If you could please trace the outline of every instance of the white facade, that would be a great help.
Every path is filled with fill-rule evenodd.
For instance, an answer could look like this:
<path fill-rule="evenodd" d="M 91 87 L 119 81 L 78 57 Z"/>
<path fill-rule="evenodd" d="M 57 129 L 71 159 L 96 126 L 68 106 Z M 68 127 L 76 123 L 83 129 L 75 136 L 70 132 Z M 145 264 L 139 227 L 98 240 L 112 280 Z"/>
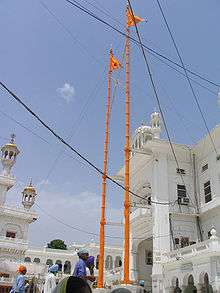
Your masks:
<path fill-rule="evenodd" d="M 219 282 L 220 278 L 220 250 L 218 236 L 220 236 L 220 156 L 220 126 L 216 127 L 211 133 L 217 153 L 214 148 L 208 135 L 194 146 L 181 145 L 173 143 L 176 160 L 168 141 L 160 139 L 160 115 L 156 112 L 151 115 L 151 126 L 142 125 L 136 131 L 132 142 L 130 164 L 130 190 L 143 198 L 131 196 L 132 207 L 131 216 L 131 252 L 130 256 L 131 270 L 131 279 L 136 281 L 141 279 L 145 280 L 146 288 L 155 292 L 179 292 L 179 287 L 185 292 L 193 292 L 193 279 L 198 292 L 207 288 L 211 290 L 207 278 L 215 291 L 220 292 Z M 117 173 L 117 179 L 123 182 L 124 178 L 124 167 Z M 209 239 L 213 226 L 217 234 L 213 239 Z"/>
<path fill-rule="evenodd" d="M 59 276 L 66 274 L 71 274 L 78 259 L 77 250 L 85 246 L 89 250 L 90 254 L 95 256 L 96 260 L 99 254 L 99 246 L 93 242 L 89 244 L 72 244 L 66 250 L 52 249 L 45 247 L 38 248 L 34 247 L 29 247 L 28 242 L 28 229 L 30 224 L 37 220 L 38 216 L 36 212 L 32 208 L 37 197 L 37 193 L 31 182 L 23 191 L 20 196 L 21 206 L 10 206 L 6 204 L 7 191 L 15 185 L 16 181 L 12 175 L 11 170 L 15 163 L 19 152 L 15 142 L 15 136 L 12 134 L 11 142 L 1 147 L 1 155 L 2 171 L 0 174 L 0 286 L 8 286 L 12 284 L 18 265 L 22 263 L 26 265 L 27 269 L 27 273 L 30 277 L 33 275 L 38 276 L 42 279 L 47 272 L 48 266 L 56 263 L 60 264 L 60 271 Z M 119 247 L 105 246 L 105 272 L 107 279 L 120 278 L 120 274 L 122 261 L 122 248 Z M 112 275 L 110 272 L 114 272 L 114 278 Z"/>

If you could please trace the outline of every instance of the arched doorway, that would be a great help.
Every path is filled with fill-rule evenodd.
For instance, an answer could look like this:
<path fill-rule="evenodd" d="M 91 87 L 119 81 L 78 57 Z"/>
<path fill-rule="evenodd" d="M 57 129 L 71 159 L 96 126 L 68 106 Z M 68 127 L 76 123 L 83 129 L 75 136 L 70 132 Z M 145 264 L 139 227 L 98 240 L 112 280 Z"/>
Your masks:
<path fill-rule="evenodd" d="M 184 291 L 184 293 L 197 293 L 197 289 L 194 284 L 194 279 L 192 275 L 189 275 L 188 280 L 188 284 Z"/>
<path fill-rule="evenodd" d="M 148 238 L 139 243 L 139 245 L 137 247 L 136 263 L 137 267 L 137 276 L 138 280 L 144 280 L 146 289 L 151 290 L 152 286 L 152 281 L 151 274 L 152 276 L 153 256 L 153 242 L 152 238 Z"/>
<path fill-rule="evenodd" d="M 36 263 L 40 264 L 38 263 L 40 263 L 40 259 L 38 258 L 34 258 L 33 262 Z"/>
<path fill-rule="evenodd" d="M 99 255 L 97 255 L 96 260 L 96 268 L 98 271 L 99 267 Z"/>
<path fill-rule="evenodd" d="M 177 293 L 181 293 L 182 291 L 179 286 L 179 280 L 180 279 L 176 278 L 174 287 L 174 291 L 172 292 Z"/>
<path fill-rule="evenodd" d="M 62 261 L 60 260 L 58 260 L 54 263 L 58 264 L 59 268 L 58 271 L 61 272 L 62 270 Z"/>
<path fill-rule="evenodd" d="M 109 255 L 106 257 L 105 264 L 105 269 L 108 270 L 112 270 L 113 268 L 113 259 L 111 255 Z"/>
<path fill-rule="evenodd" d="M 29 257 L 25 257 L 24 262 L 31 262 L 31 258 Z"/>
<path fill-rule="evenodd" d="M 116 256 L 115 261 L 115 268 L 118 268 L 122 266 L 122 261 L 120 256 Z"/>
<path fill-rule="evenodd" d="M 53 261 L 51 259 L 47 259 L 46 264 L 46 265 L 51 266 L 53 265 Z"/>
<path fill-rule="evenodd" d="M 65 261 L 64 266 L 64 274 L 71 274 L 71 265 L 70 261 Z"/>
<path fill-rule="evenodd" d="M 202 286 L 201 291 L 203 293 L 213 293 L 213 289 L 211 284 L 210 286 L 209 279 L 209 277 L 207 273 L 205 273 L 204 278 L 203 282 L 204 280 L 204 282 Z"/>

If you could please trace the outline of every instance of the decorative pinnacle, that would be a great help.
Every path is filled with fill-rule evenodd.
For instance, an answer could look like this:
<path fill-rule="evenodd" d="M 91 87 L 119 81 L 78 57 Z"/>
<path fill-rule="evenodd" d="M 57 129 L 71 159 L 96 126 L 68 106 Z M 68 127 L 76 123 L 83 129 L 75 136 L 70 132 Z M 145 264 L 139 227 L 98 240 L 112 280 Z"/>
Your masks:
<path fill-rule="evenodd" d="M 10 143 L 14 144 L 15 142 L 16 135 L 15 134 L 11 134 L 11 139 Z"/>
<path fill-rule="evenodd" d="M 32 178 L 30 178 L 30 181 L 29 186 L 32 186 Z"/>

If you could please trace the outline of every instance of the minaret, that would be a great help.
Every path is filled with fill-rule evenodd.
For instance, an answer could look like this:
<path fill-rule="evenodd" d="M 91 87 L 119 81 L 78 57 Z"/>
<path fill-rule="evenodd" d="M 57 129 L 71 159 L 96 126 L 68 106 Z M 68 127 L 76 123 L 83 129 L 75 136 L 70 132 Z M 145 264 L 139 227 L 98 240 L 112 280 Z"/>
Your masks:
<path fill-rule="evenodd" d="M 32 185 L 32 180 L 31 180 L 28 186 L 24 188 L 23 192 L 21 193 L 23 194 L 22 199 L 22 203 L 25 209 L 28 210 L 34 205 L 36 196 L 37 194 L 35 189 Z"/>
<path fill-rule="evenodd" d="M 1 160 L 3 168 L 2 172 L 0 176 L 0 205 L 4 205 L 6 198 L 6 193 L 15 183 L 15 178 L 10 174 L 11 170 L 11 169 L 14 165 L 16 161 L 16 158 L 19 153 L 19 151 L 16 145 L 15 140 L 15 135 L 13 134 L 12 133 L 10 142 L 4 145 L 1 149 Z"/>
<path fill-rule="evenodd" d="M 161 121 L 160 114 L 156 111 L 151 114 L 151 130 L 154 136 L 154 138 L 158 139 L 160 138 L 161 126 Z"/>

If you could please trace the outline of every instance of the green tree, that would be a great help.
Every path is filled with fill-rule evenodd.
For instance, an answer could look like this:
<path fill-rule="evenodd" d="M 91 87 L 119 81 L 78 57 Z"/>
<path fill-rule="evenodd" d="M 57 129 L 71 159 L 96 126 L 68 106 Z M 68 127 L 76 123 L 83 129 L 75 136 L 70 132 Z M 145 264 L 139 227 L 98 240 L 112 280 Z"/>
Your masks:
<path fill-rule="evenodd" d="M 64 242 L 63 240 L 59 239 L 55 239 L 53 240 L 49 243 L 47 245 L 48 248 L 56 249 L 67 250 L 67 246 Z"/>

